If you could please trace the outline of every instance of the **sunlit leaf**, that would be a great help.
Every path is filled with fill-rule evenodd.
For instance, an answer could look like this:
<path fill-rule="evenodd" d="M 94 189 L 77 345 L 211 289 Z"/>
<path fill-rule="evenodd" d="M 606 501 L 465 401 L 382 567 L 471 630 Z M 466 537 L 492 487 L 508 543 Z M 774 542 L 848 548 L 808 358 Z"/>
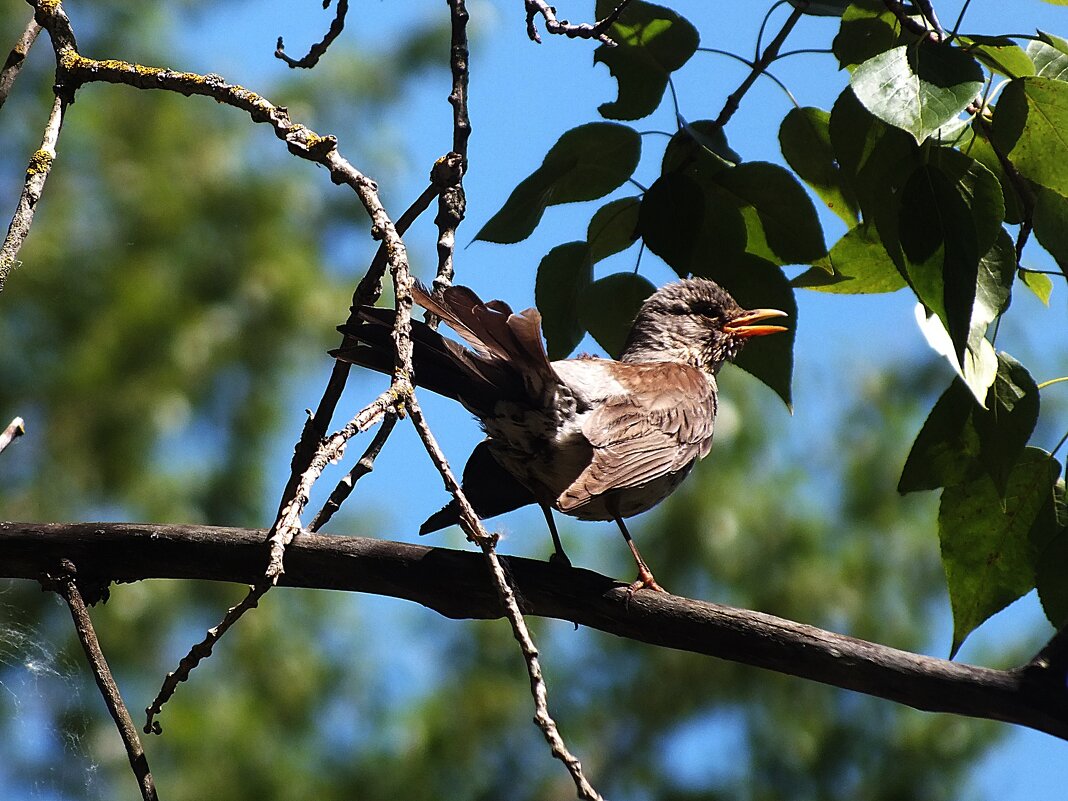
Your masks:
<path fill-rule="evenodd" d="M 500 243 L 513 243 L 525 239 L 536 228 L 547 206 L 599 198 L 617 188 L 630 177 L 638 163 L 641 145 L 640 136 L 631 128 L 613 123 L 590 123 L 567 131 L 549 151 L 539 168 L 515 188 L 503 206 L 480 230 L 475 239 Z"/>
<path fill-rule="evenodd" d="M 589 285 L 582 294 L 580 301 L 580 318 L 585 328 L 612 358 L 619 358 L 625 344 L 627 335 L 641 305 L 647 297 L 655 291 L 654 285 L 641 276 L 631 273 L 616 273 L 598 280 Z"/>
<path fill-rule="evenodd" d="M 605 64 L 618 82 L 618 97 L 616 101 L 602 104 L 598 109 L 602 116 L 609 119 L 632 120 L 650 115 L 660 104 L 671 72 L 678 69 L 693 55 L 699 43 L 699 34 L 692 24 L 671 9 L 645 2 L 632 2 L 607 32 L 617 46 L 602 45 L 595 51 L 594 62 Z M 597 7 L 598 20 L 607 16 L 618 3 L 599 0 Z"/>
<path fill-rule="evenodd" d="M 779 132 L 780 147 L 786 160 L 793 169 L 849 227 L 857 226 L 859 206 L 850 186 L 844 182 L 831 145 L 829 125 L 830 113 L 816 108 L 793 108 L 783 120 Z"/>
<path fill-rule="evenodd" d="M 825 259 L 792 281 L 792 286 L 839 294 L 862 294 L 894 292 L 906 286 L 906 282 L 888 255 L 872 225 L 862 224 L 850 230 L 833 246 Z"/>
<path fill-rule="evenodd" d="M 1045 451 L 1028 447 L 1008 478 L 1008 490 L 1003 500 L 991 479 L 984 475 L 973 481 L 948 487 L 943 491 L 939 514 L 939 529 L 943 562 L 949 588 L 954 621 L 952 656 L 972 631 L 992 615 L 1035 587 L 1031 539 L 1032 529 L 1041 519 L 1043 509 L 1049 502 L 1060 467 Z"/>
<path fill-rule="evenodd" d="M 592 270 L 590 256 L 590 246 L 584 242 L 571 242 L 554 248 L 543 258 L 538 267 L 535 289 L 535 302 L 542 316 L 542 326 L 547 345 L 548 354 L 551 359 L 565 358 L 577 345 L 585 333 L 585 329 L 581 321 L 578 306 L 580 299 L 592 280 Z"/>
<path fill-rule="evenodd" d="M 1030 77 L 1011 81 L 1002 92 L 994 112 L 993 123 L 993 140 L 1021 174 L 1034 182 L 1064 195 L 1068 195 L 1068 82 L 1045 77 Z"/>
<path fill-rule="evenodd" d="M 963 36 L 957 38 L 962 43 L 964 51 L 974 56 L 990 69 L 1010 78 L 1024 77 L 1036 74 L 1035 64 L 1027 53 L 1010 39 L 1002 36 L 975 35 Z"/>
<path fill-rule="evenodd" d="M 640 197 L 629 197 L 611 201 L 595 213 L 587 229 L 587 241 L 590 247 L 589 262 L 594 263 L 629 248 L 638 238 L 637 227 Z"/>
<path fill-rule="evenodd" d="M 859 100 L 872 114 L 888 124 L 909 132 L 917 142 L 922 142 L 942 125 L 955 118 L 974 100 L 982 87 L 983 77 L 982 70 L 973 58 L 955 47 L 922 45 L 916 46 L 899 46 L 866 61 L 857 67 L 849 82 Z"/>
<path fill-rule="evenodd" d="M 1018 274 L 1020 279 L 1035 295 L 1044 305 L 1049 306 L 1050 299 L 1053 289 L 1053 283 L 1049 276 L 1043 273 L 1025 269 L 1019 269 Z"/>
<path fill-rule="evenodd" d="M 1013 182 L 1006 174 L 1001 160 L 988 139 L 988 128 L 978 121 L 973 121 L 968 132 L 957 145 L 960 151 L 984 165 L 997 179 L 1001 187 L 1005 210 L 1005 223 L 1018 224 L 1024 219 L 1024 208 L 1016 187 Z"/>
<path fill-rule="evenodd" d="M 1047 41 L 1038 41 L 1032 40 L 1027 43 L 1026 52 L 1035 65 L 1035 74 L 1039 76 L 1062 80 L 1068 80 L 1068 50 L 1058 47 L 1058 42 L 1065 42 L 1061 38 L 1039 33 L 1045 37 Z"/>

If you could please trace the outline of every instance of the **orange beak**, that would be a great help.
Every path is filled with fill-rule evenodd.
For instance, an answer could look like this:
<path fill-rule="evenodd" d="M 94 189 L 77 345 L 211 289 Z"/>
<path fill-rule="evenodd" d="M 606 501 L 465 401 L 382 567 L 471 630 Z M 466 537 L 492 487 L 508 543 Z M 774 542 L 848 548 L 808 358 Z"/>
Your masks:
<path fill-rule="evenodd" d="M 768 335 L 788 331 L 786 327 L 775 325 L 762 325 L 754 324 L 770 318 L 787 317 L 787 313 L 776 309 L 755 309 L 744 312 L 725 326 L 723 330 L 734 337 L 745 338 Z"/>

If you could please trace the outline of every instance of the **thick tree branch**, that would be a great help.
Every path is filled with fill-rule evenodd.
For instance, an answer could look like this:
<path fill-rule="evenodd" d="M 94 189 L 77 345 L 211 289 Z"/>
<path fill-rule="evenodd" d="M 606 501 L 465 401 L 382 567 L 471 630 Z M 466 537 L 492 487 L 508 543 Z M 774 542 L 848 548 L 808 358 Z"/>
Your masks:
<path fill-rule="evenodd" d="M 1015 723 L 1068 740 L 1068 701 L 1064 660 L 1043 658 L 1012 670 L 993 670 L 910 653 L 761 613 L 659 593 L 638 592 L 628 600 L 625 583 L 591 572 L 527 559 L 501 557 L 528 614 L 557 618 L 650 644 L 714 656 L 869 694 L 927 711 L 944 712 Z M 0 523 L 0 576 L 36 580 L 66 557 L 77 564 L 82 582 L 135 581 L 150 578 L 190 578 L 247 583 L 261 578 L 265 531 L 197 526 L 90 523 L 74 524 Z M 498 618 L 504 611 L 481 554 L 362 538 L 302 534 L 289 547 L 283 585 L 371 593 L 412 600 L 451 618 Z"/>

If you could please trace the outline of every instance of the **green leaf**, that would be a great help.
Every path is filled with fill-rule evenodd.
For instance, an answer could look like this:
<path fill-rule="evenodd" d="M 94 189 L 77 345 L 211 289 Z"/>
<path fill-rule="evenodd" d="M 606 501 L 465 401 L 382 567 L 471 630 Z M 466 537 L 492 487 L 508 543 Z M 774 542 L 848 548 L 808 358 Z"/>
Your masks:
<path fill-rule="evenodd" d="M 1026 53 L 1031 59 L 1035 66 L 1035 75 L 1060 80 L 1068 80 L 1068 49 L 1063 49 L 1057 46 L 1057 42 L 1065 42 L 1059 37 L 1052 37 L 1048 34 L 1039 34 L 1046 37 L 1047 41 L 1029 41 L 1026 47 Z"/>
<path fill-rule="evenodd" d="M 756 214 L 747 217 L 750 246 L 754 240 L 754 234 L 760 234 L 779 263 L 809 263 L 827 254 L 822 231 L 813 203 L 798 181 L 785 168 L 766 162 L 748 162 L 716 174 L 710 178 L 730 194 L 740 208 L 751 207 Z M 747 250 L 755 252 L 751 245 Z"/>
<path fill-rule="evenodd" d="M 1035 186 L 1036 204 L 1033 220 L 1033 230 L 1038 241 L 1054 258 L 1062 271 L 1068 277 L 1068 198 L 1058 193 L 1040 186 Z"/>
<path fill-rule="evenodd" d="M 888 51 L 900 42 L 901 33 L 895 17 L 880 0 L 862 0 L 849 5 L 843 15 L 839 30 L 832 43 L 832 50 L 839 62 L 840 68 L 853 70 L 856 66 L 881 53 Z"/>
<path fill-rule="evenodd" d="M 934 351 L 946 357 L 957 374 L 965 382 L 977 401 L 985 408 L 988 391 L 995 378 L 998 367 L 998 360 L 992 346 L 985 336 L 988 326 L 1008 306 L 1016 261 L 1014 245 L 1007 232 L 1001 230 L 995 244 L 980 260 L 977 271 L 977 281 L 966 350 L 961 361 L 944 326 L 937 316 L 926 317 L 919 306 L 917 320 L 925 337 Z"/>
<path fill-rule="evenodd" d="M 787 162 L 808 185 L 812 187 L 829 208 L 851 227 L 858 225 L 859 205 L 849 185 L 844 182 L 830 140 L 830 113 L 813 107 L 793 108 L 783 120 L 779 132 L 780 147 Z"/>
<path fill-rule="evenodd" d="M 743 308 L 775 308 L 787 313 L 786 332 L 769 336 L 752 338 L 735 360 L 734 364 L 754 376 L 770 388 L 792 409 L 792 384 L 793 350 L 797 320 L 797 308 L 793 291 L 780 268 L 771 262 L 749 254 L 743 254 L 732 262 L 709 264 L 708 271 L 695 273 L 719 282 Z"/>
<path fill-rule="evenodd" d="M 590 263 L 594 264 L 603 259 L 629 248 L 638 238 L 637 225 L 641 199 L 637 197 L 628 197 L 612 201 L 599 209 L 592 218 L 587 230 L 587 241 L 590 247 Z"/>
<path fill-rule="evenodd" d="M 1048 275 L 1030 270 L 1024 269 L 1019 269 L 1018 274 L 1020 279 L 1039 299 L 1044 305 L 1049 306 L 1049 303 L 1053 288 L 1053 283 Z"/>
<path fill-rule="evenodd" d="M 792 286 L 839 294 L 864 294 L 893 292 L 905 287 L 906 283 L 887 253 L 872 225 L 862 224 L 851 229 L 832 247 L 826 259 L 826 268 L 822 265 L 814 267 L 792 280 Z"/>
<path fill-rule="evenodd" d="M 1023 204 L 1012 181 L 1006 174 L 1002 163 L 993 148 L 988 137 L 988 129 L 981 122 L 973 121 L 967 134 L 963 137 L 958 146 L 961 152 L 983 164 L 997 179 L 1001 187 L 1005 210 L 1005 222 L 1014 225 L 1022 222 L 1024 215 Z"/>
<path fill-rule="evenodd" d="M 1034 552 L 1034 566 L 1039 597 L 1044 611 L 1051 624 L 1059 630 L 1068 622 L 1068 582 L 1065 577 L 1068 572 L 1068 504 L 1066 500 L 1065 480 L 1061 478 L 1055 483 L 1050 501 L 1044 508 L 1032 529 L 1032 544 Z"/>
<path fill-rule="evenodd" d="M 547 344 L 550 359 L 564 359 L 578 344 L 586 331 L 580 319 L 579 301 L 592 279 L 592 264 L 590 258 L 590 246 L 584 242 L 571 242 L 554 248 L 543 258 L 538 267 L 535 290 L 536 305 L 542 316 L 542 328 Z"/>
<path fill-rule="evenodd" d="M 655 291 L 654 285 L 641 276 L 631 273 L 615 273 L 598 280 L 589 285 L 583 293 L 580 302 L 580 313 L 583 326 L 606 351 L 611 358 L 618 359 L 625 345 L 627 335 L 641 305 L 647 297 Z"/>
<path fill-rule="evenodd" d="M 983 476 L 974 481 L 949 487 L 943 491 L 939 514 L 939 528 L 943 563 L 947 577 L 954 620 L 954 632 L 951 656 L 955 654 L 966 637 L 985 620 L 1035 587 L 1031 539 L 1033 526 L 1040 522 L 1061 467 L 1043 450 L 1028 447 L 1008 478 L 1008 488 L 1003 501 L 989 477 Z"/>
<path fill-rule="evenodd" d="M 916 169 L 902 190 L 899 223 L 899 236 L 909 281 L 920 300 L 939 317 L 949 334 L 958 360 L 962 360 L 969 338 L 971 315 L 974 303 L 979 257 L 993 247 L 1004 213 L 1001 189 L 995 177 L 979 163 L 954 150 L 941 148 L 931 162 Z"/>
<path fill-rule="evenodd" d="M 1017 462 L 1038 421 L 1039 395 L 1037 386 L 1027 370 L 1009 355 L 1002 353 L 997 356 L 996 377 L 986 396 L 986 409 L 977 404 L 969 388 L 961 380 L 955 380 L 934 406 L 915 441 L 903 469 L 898 488 L 900 493 L 954 486 L 976 480 L 981 474 L 990 478 L 999 495 L 1004 495 L 1009 474 Z"/>
<path fill-rule="evenodd" d="M 1064 195 L 1068 195 L 1068 82 L 1044 77 L 1030 77 L 1011 81 L 1003 90 L 993 116 L 993 141 L 1008 157 L 1020 173 L 1032 181 Z"/>
<path fill-rule="evenodd" d="M 644 2 L 633 2 L 608 30 L 609 37 L 617 42 L 616 46 L 601 45 L 594 53 L 594 63 L 604 63 L 618 82 L 618 97 L 616 101 L 602 104 L 598 109 L 602 116 L 609 119 L 634 120 L 651 114 L 660 104 L 671 73 L 681 67 L 693 55 L 699 43 L 698 31 L 688 21 L 670 9 Z M 597 5 L 598 19 L 602 19 L 613 10 L 617 3 L 600 1 Z"/>
<path fill-rule="evenodd" d="M 981 473 L 978 463 L 979 438 L 971 419 L 976 403 L 969 389 L 959 380 L 954 380 L 932 408 L 907 457 L 897 488 L 901 494 L 957 485 L 973 479 Z"/>
<path fill-rule="evenodd" d="M 873 114 L 888 124 L 909 132 L 919 144 L 946 123 L 955 118 L 974 100 L 982 87 L 983 72 L 975 60 L 957 48 L 922 44 L 915 46 L 899 46 L 859 64 L 849 81 L 858 99 Z"/>
<path fill-rule="evenodd" d="M 904 271 L 904 261 L 898 241 L 898 210 L 900 193 L 906 181 L 920 161 L 918 148 L 912 137 L 905 132 L 882 123 L 863 107 L 851 89 L 847 87 L 836 101 L 832 110 L 829 129 L 833 148 L 845 181 L 850 184 L 859 202 L 864 222 L 875 226 L 888 254 L 900 270 Z"/>
<path fill-rule="evenodd" d="M 744 251 L 747 239 L 746 224 L 734 199 L 712 182 L 702 187 L 690 174 L 670 173 L 664 175 L 651 186 L 643 198 L 639 215 L 638 230 L 648 248 L 662 258 L 682 277 L 702 272 L 706 265 L 729 261 Z"/>
<path fill-rule="evenodd" d="M 619 187 L 631 176 L 639 161 L 641 144 L 640 137 L 632 128 L 612 123 L 589 123 L 566 132 L 549 151 L 539 168 L 517 186 L 503 206 L 483 227 L 475 237 L 479 240 L 501 243 L 515 243 L 528 237 L 537 226 L 547 206 L 599 198 Z"/>
<path fill-rule="evenodd" d="M 1033 432 L 1039 416 L 1039 390 L 1033 378 L 1024 366 L 1007 354 L 999 352 L 997 376 L 989 391 L 986 410 L 975 409 L 972 418 L 980 443 L 979 461 L 985 471 L 993 480 L 999 494 L 1004 495 L 1009 475 Z"/>
<path fill-rule="evenodd" d="M 962 35 L 957 38 L 962 43 L 964 51 L 974 56 L 991 70 L 1011 78 L 1023 77 L 1036 74 L 1035 65 L 1030 56 L 1010 39 L 1002 36 L 975 35 L 967 36 Z"/>

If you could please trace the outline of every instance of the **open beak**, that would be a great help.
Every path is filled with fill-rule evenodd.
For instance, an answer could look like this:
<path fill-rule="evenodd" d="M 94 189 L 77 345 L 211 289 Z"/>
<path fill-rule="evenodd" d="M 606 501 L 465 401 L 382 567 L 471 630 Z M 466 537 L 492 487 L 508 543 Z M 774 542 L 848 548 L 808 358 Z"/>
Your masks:
<path fill-rule="evenodd" d="M 726 325 L 723 330 L 730 335 L 739 338 L 747 338 L 768 335 L 788 331 L 786 327 L 775 325 L 761 325 L 756 323 L 772 318 L 787 317 L 787 313 L 776 309 L 755 309 L 744 312 Z"/>

